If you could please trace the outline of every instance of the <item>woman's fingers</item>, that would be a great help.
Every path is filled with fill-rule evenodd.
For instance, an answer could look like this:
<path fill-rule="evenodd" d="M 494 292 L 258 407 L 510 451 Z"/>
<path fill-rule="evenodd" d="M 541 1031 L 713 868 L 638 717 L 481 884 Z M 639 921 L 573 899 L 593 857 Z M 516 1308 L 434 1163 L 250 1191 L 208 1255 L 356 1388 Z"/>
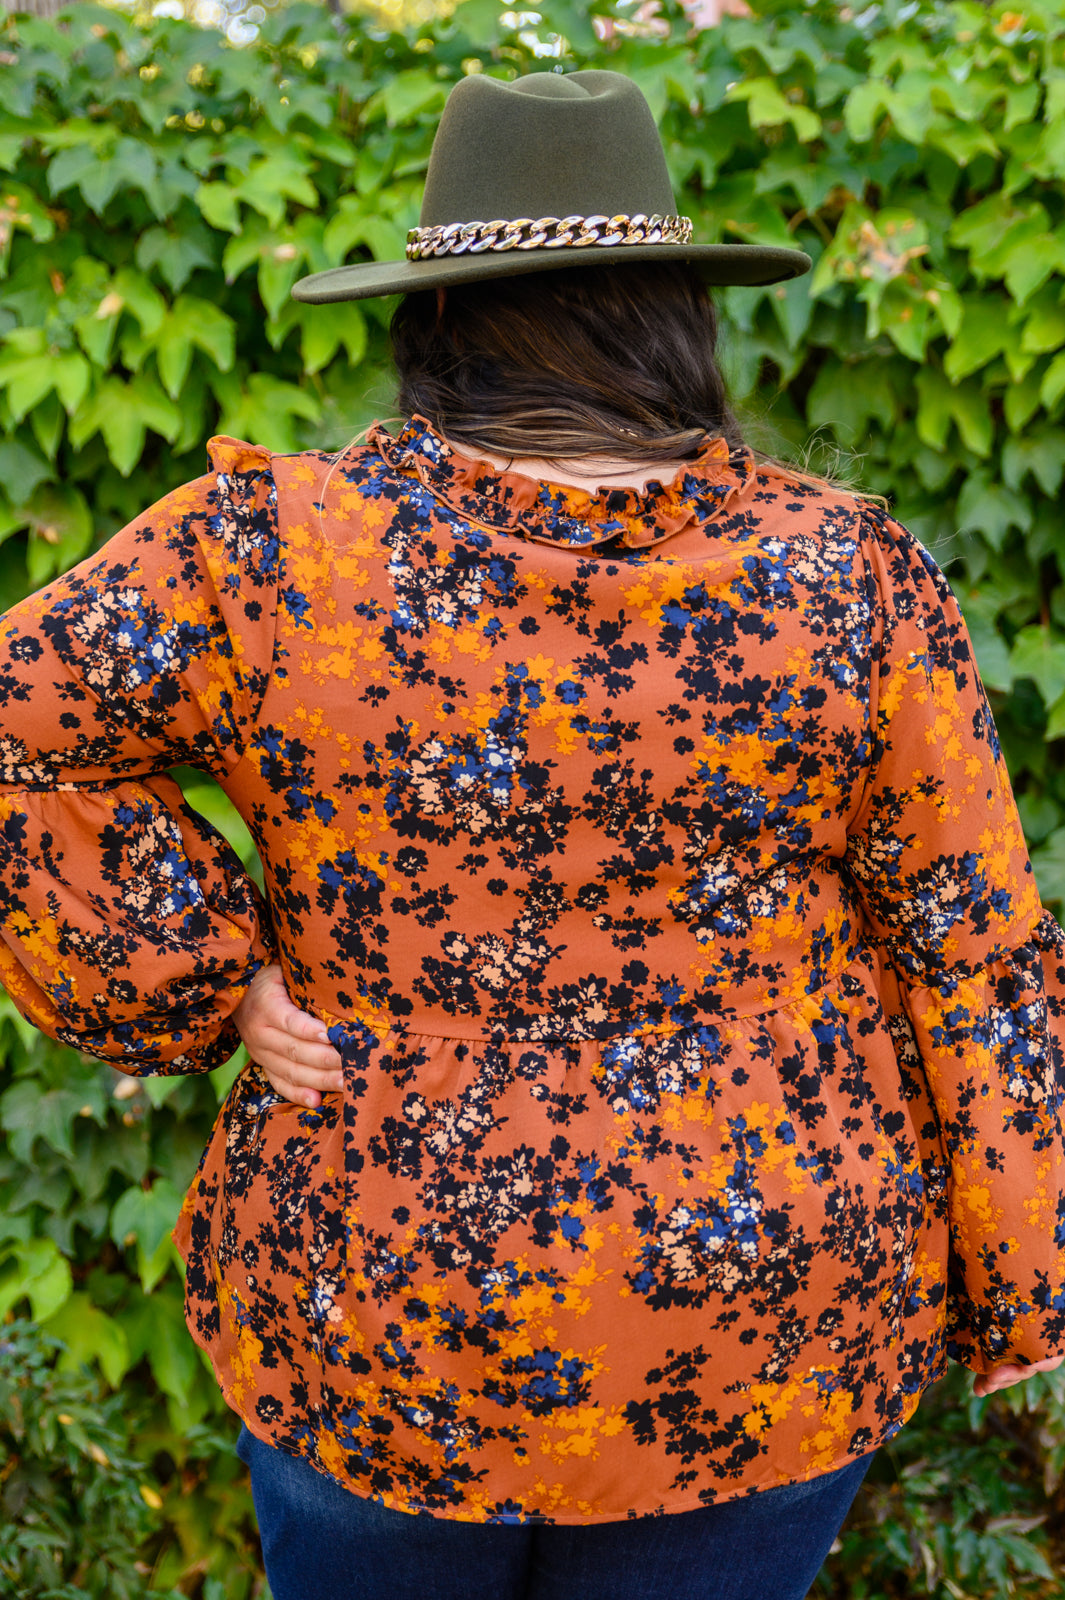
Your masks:
<path fill-rule="evenodd" d="M 333 1050 L 323 1052 L 332 1059 L 321 1063 L 306 1062 L 298 1058 L 294 1059 L 287 1051 L 267 1048 L 251 1052 L 252 1058 L 279 1091 L 302 1104 L 318 1104 L 317 1097 L 309 1102 L 305 1097 L 308 1091 L 314 1094 L 341 1092 L 344 1084 L 339 1055 Z"/>
<path fill-rule="evenodd" d="M 292 1103 L 314 1109 L 320 1105 L 323 1093 L 337 1092 L 343 1087 L 342 1080 L 338 1083 L 329 1082 L 317 1087 L 304 1083 L 298 1082 L 282 1073 L 276 1072 L 261 1063 L 257 1063 L 276 1092 Z"/>
<path fill-rule="evenodd" d="M 280 966 L 272 965 L 257 972 L 233 1017 L 250 1056 L 259 1065 L 276 1091 L 294 1103 L 317 1108 L 323 1093 L 337 1092 L 343 1089 L 342 1058 L 328 1043 L 328 1033 L 321 1020 L 295 1006 L 288 995 Z"/>
<path fill-rule="evenodd" d="M 316 1065 L 339 1065 L 340 1058 L 328 1044 L 328 1032 L 322 1020 L 295 1006 L 288 995 L 280 966 L 270 965 L 256 974 L 233 1016 L 243 1041 L 252 1053 L 258 1050 L 283 1050 L 293 1059 Z"/>
<path fill-rule="evenodd" d="M 280 1049 L 268 1048 L 249 1049 L 250 1054 L 276 1090 L 294 1103 L 314 1107 L 318 1107 L 322 1094 L 342 1092 L 344 1084 L 339 1055 L 331 1049 L 315 1048 L 317 1055 L 327 1058 L 320 1062 L 307 1062 L 290 1053 L 293 1041 L 283 1041 Z"/>
<path fill-rule="evenodd" d="M 332 1046 L 305 1042 L 279 1030 L 257 1030 L 253 1036 L 242 1031 L 242 1037 L 252 1056 L 261 1064 L 264 1056 L 269 1055 L 272 1060 L 289 1063 L 294 1069 L 300 1067 L 322 1072 L 339 1071 L 342 1064 L 342 1058 Z"/>
<path fill-rule="evenodd" d="M 252 1058 L 265 1071 L 283 1078 L 301 1088 L 313 1088 L 325 1092 L 334 1092 L 343 1089 L 343 1070 L 331 1064 L 323 1067 L 292 1060 L 283 1054 L 264 1050 Z"/>
<path fill-rule="evenodd" d="M 1065 1362 L 1065 1356 L 1046 1358 L 1026 1366 L 1007 1364 L 992 1369 L 989 1373 L 980 1375 L 974 1379 L 973 1392 L 976 1397 L 983 1398 L 1021 1382 L 1038 1372 L 1048 1372 L 1056 1370 Z"/>
<path fill-rule="evenodd" d="M 314 1108 L 319 1105 L 323 1094 L 341 1092 L 343 1088 L 343 1072 L 334 1069 L 324 1070 L 298 1065 L 264 1052 L 262 1056 L 256 1056 L 256 1063 L 277 1092 L 294 1103 Z"/>

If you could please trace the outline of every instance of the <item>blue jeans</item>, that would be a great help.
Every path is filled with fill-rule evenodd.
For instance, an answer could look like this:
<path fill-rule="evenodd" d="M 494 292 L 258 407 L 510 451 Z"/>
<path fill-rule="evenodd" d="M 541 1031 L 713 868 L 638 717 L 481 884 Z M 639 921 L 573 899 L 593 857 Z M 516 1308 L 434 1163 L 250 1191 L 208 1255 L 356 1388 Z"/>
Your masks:
<path fill-rule="evenodd" d="M 394 1511 L 340 1488 L 304 1461 L 263 1443 L 243 1428 L 236 1449 L 249 1468 L 272 1600 L 802 1600 L 817 1574 L 867 1470 L 871 1455 L 810 1482 L 776 1488 L 743 1499 L 678 1514 L 578 1526 L 481 1525 Z"/>

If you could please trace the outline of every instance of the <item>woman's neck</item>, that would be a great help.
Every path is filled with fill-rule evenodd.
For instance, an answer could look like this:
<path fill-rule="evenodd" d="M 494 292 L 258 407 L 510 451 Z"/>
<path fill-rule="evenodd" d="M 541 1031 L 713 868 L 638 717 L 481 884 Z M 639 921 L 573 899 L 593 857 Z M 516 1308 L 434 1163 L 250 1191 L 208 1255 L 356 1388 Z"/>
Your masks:
<path fill-rule="evenodd" d="M 612 457 L 588 456 L 559 460 L 531 457 L 506 457 L 479 446 L 466 446 L 446 438 L 449 447 L 458 454 L 485 460 L 501 473 L 513 472 L 538 480 L 575 488 L 594 494 L 600 487 L 616 487 L 643 491 L 651 479 L 667 484 L 689 463 L 682 460 L 653 464 Z"/>

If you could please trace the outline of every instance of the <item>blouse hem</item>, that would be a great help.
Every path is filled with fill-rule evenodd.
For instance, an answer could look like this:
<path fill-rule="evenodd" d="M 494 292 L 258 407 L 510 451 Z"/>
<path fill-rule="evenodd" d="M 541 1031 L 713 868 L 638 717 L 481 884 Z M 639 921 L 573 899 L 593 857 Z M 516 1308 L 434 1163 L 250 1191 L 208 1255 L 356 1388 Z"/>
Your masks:
<path fill-rule="evenodd" d="M 610 1523 L 661 1515 L 676 1515 L 704 1509 L 777 1488 L 815 1481 L 872 1454 L 891 1439 L 912 1418 L 926 1389 L 944 1376 L 950 1363 L 945 1354 L 917 1393 L 909 1397 L 899 1420 L 889 1425 L 864 1448 L 843 1453 L 818 1472 L 789 1472 L 763 1484 L 738 1486 L 709 1499 L 695 1498 L 676 1503 L 664 1502 L 587 1515 L 547 1515 L 536 1511 L 507 1521 L 522 1526 L 585 1526 Z M 357 1497 L 411 1515 L 430 1516 L 440 1520 L 480 1524 L 503 1525 L 502 1520 L 466 1514 L 461 1510 L 434 1508 L 412 1500 L 399 1507 L 343 1483 L 310 1456 L 290 1451 L 276 1441 L 255 1414 L 235 1399 L 232 1385 L 216 1361 L 212 1341 L 205 1339 L 189 1321 L 188 1330 L 195 1343 L 205 1352 L 226 1404 L 259 1441 L 311 1466 L 322 1477 Z M 189 1236 L 179 1225 L 171 1236 L 183 1261 L 189 1266 Z"/>

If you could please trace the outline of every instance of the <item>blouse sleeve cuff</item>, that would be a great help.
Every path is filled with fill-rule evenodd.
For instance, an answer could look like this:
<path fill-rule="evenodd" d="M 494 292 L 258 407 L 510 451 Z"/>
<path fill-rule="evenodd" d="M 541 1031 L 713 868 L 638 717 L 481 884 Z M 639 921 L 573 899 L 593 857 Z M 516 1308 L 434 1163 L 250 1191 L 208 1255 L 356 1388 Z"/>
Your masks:
<path fill-rule="evenodd" d="M 1065 936 L 1053 917 L 1045 912 L 1026 941 L 980 971 L 946 972 L 934 985 L 912 986 L 903 995 L 935 1106 L 947 1169 L 951 1254 L 949 1280 L 948 1353 L 978 1373 L 1005 1363 L 1024 1364 L 1065 1351 L 1065 1072 L 1062 1043 L 1065 1008 Z"/>
<path fill-rule="evenodd" d="M 23 1015 L 49 1035 L 132 1074 L 171 1074 L 210 1070 L 225 1060 L 240 1042 L 231 1017 L 255 973 L 272 959 L 269 917 L 260 894 L 229 845 L 185 803 L 175 782 L 162 777 L 93 789 L 8 792 L 0 798 L 0 980 Z"/>

